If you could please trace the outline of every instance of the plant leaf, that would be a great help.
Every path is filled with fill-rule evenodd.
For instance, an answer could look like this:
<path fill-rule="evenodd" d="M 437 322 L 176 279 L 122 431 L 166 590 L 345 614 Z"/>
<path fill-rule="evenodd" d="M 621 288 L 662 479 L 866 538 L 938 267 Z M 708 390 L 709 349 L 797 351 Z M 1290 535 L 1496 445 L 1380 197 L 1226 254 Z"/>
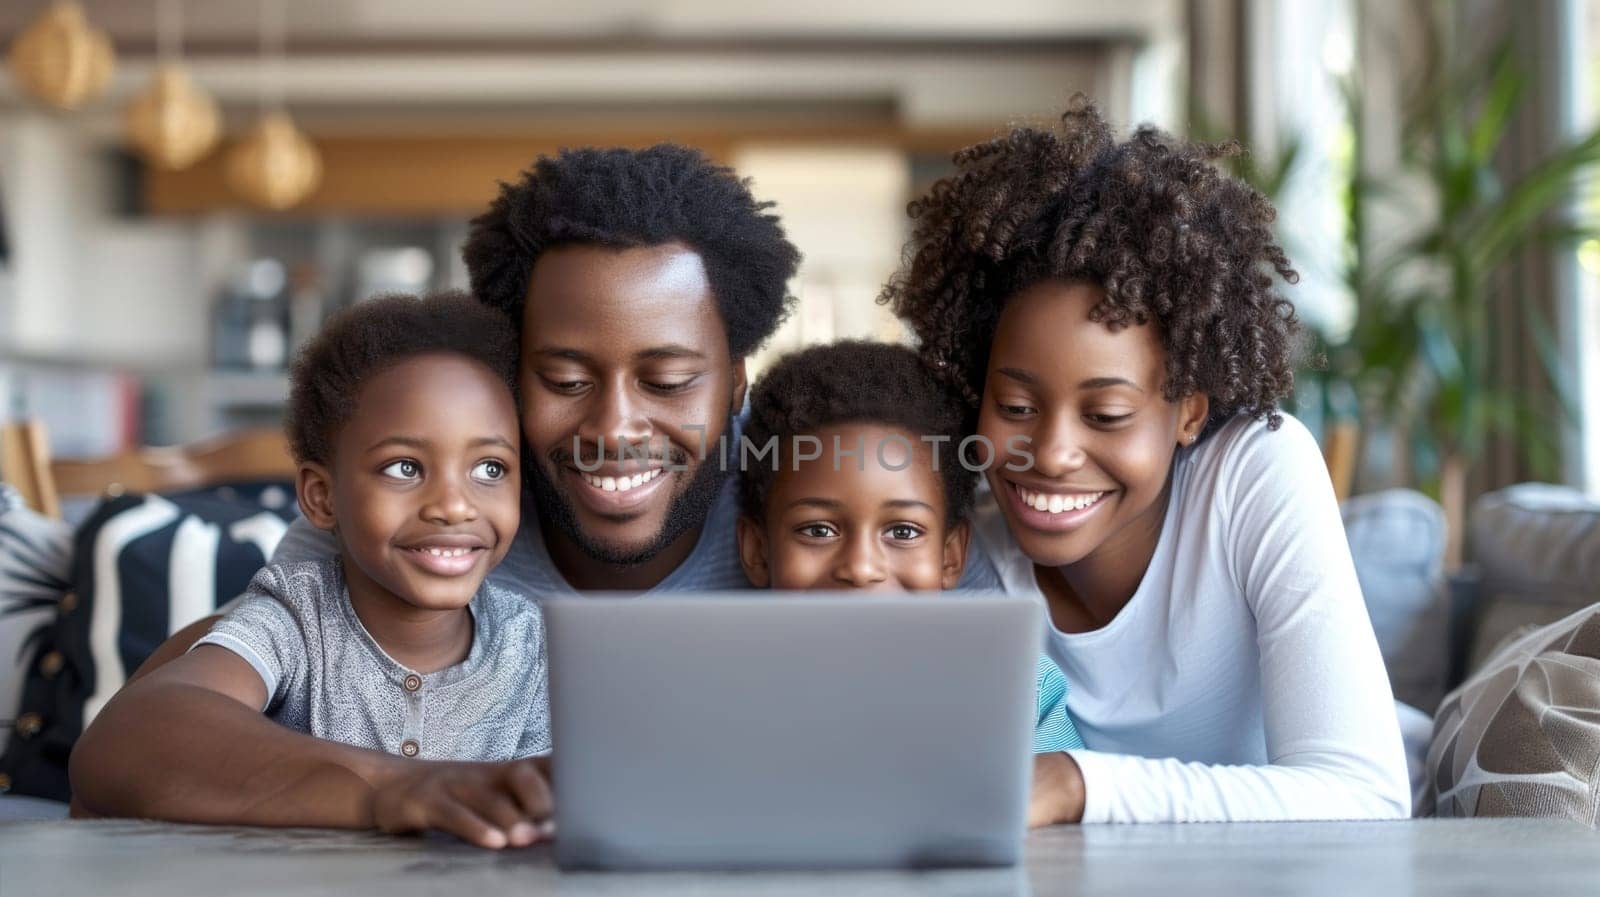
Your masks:
<path fill-rule="evenodd" d="M 1476 120 L 1472 127 L 1469 142 L 1471 155 L 1480 166 L 1493 166 L 1494 157 L 1523 91 L 1524 80 L 1512 54 L 1510 40 L 1504 40 L 1494 49 L 1490 66 L 1491 73 L 1487 90 Z"/>
<path fill-rule="evenodd" d="M 1600 129 L 1595 129 L 1580 140 L 1553 153 L 1507 189 L 1505 193 L 1485 211 L 1480 223 L 1464 236 L 1464 241 L 1474 246 L 1474 253 L 1490 265 L 1497 264 L 1516 251 L 1528 245 L 1538 219 L 1561 201 L 1572 198 L 1579 177 L 1600 162 Z"/>

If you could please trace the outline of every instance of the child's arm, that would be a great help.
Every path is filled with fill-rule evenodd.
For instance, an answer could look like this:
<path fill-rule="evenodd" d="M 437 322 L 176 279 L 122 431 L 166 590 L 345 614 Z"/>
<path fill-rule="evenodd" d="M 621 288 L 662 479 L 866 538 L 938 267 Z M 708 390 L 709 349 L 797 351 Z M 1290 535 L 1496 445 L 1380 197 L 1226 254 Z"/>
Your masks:
<path fill-rule="evenodd" d="M 550 817 L 550 795 L 538 765 L 529 760 L 501 764 L 420 762 L 315 738 L 276 724 L 258 712 L 267 690 L 251 665 L 224 648 L 203 645 L 129 685 L 108 703 L 79 742 L 71 758 L 71 777 L 76 797 L 90 813 L 192 822 L 378 829 L 395 832 L 438 828 L 483 847 L 523 846 L 539 838 L 538 824 Z"/>
<path fill-rule="evenodd" d="M 269 569 L 260 574 L 243 600 L 192 651 L 149 672 L 113 698 L 86 731 L 72 757 L 70 770 L 80 809 L 96 814 L 143 816 L 190 822 L 366 828 L 400 831 L 437 827 L 489 848 L 529 843 L 537 837 L 536 823 L 549 816 L 549 797 L 542 777 L 533 765 L 434 763 L 410 760 L 323 740 L 286 728 L 261 715 L 265 708 L 304 687 L 308 634 L 302 624 L 315 614 Z"/>
<path fill-rule="evenodd" d="M 88 812 L 105 815 L 153 817 L 187 822 L 326 825 L 337 827 L 371 827 L 362 814 L 368 783 L 387 774 L 386 756 L 324 742 L 277 725 L 260 713 L 268 695 L 259 674 L 237 654 L 213 645 L 203 645 L 131 683 L 111 700 L 81 737 L 71 757 L 70 772 L 75 795 Z"/>

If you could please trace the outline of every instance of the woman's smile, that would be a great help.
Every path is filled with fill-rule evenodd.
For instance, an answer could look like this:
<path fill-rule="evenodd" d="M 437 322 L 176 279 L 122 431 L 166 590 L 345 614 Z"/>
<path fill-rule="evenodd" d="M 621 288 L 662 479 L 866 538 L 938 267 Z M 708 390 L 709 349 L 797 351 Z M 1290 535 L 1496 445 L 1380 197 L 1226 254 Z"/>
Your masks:
<path fill-rule="evenodd" d="M 1008 481 L 1005 491 L 1017 521 L 1030 528 L 1059 533 L 1077 529 L 1111 503 L 1115 490 L 1099 490 L 1093 491 L 1073 490 L 1051 491 L 1025 487 L 1018 483 Z"/>

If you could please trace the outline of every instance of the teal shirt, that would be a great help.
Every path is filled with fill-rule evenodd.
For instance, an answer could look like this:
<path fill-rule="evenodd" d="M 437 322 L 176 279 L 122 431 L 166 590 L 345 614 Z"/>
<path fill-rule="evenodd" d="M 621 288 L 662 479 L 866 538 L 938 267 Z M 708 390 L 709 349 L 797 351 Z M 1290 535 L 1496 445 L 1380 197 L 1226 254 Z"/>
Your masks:
<path fill-rule="evenodd" d="M 1068 712 L 1066 704 L 1068 684 L 1060 669 L 1048 657 L 1040 656 L 1037 669 L 1037 714 L 1034 738 L 1034 753 L 1047 753 L 1085 748 L 1084 742 Z"/>

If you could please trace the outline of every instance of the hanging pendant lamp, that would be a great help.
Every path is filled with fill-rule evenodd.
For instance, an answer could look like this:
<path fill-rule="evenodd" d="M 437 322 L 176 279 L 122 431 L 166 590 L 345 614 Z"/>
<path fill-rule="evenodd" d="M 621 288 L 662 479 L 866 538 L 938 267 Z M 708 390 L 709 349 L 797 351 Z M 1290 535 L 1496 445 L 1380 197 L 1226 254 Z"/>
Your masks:
<path fill-rule="evenodd" d="M 321 180 L 322 168 L 319 154 L 313 144 L 298 129 L 284 108 L 281 66 L 283 61 L 284 21 L 282 0 L 262 0 L 261 57 L 261 114 L 256 124 L 229 152 L 225 172 L 231 187 L 241 196 L 255 205 L 274 210 L 287 209 L 301 202 L 315 190 Z"/>
<path fill-rule="evenodd" d="M 12 74 L 24 92 L 59 109 L 75 109 L 102 93 L 109 83 L 115 63 L 115 54 L 109 39 L 104 32 L 89 25 L 80 4 L 67 0 L 57 0 L 18 34 L 13 44 L 9 62 Z"/>
<path fill-rule="evenodd" d="M 273 210 L 283 210 L 296 205 L 310 194 L 321 181 L 321 164 L 318 152 L 308 139 L 296 128 L 291 118 L 281 111 L 269 111 L 263 115 L 243 140 L 233 147 L 227 160 L 226 174 L 234 190 L 253 204 Z"/>
<path fill-rule="evenodd" d="M 216 101 L 194 81 L 180 60 L 179 47 L 181 40 L 181 0 L 159 0 L 157 11 L 158 68 L 151 83 L 131 104 L 126 115 L 126 135 L 133 147 L 149 164 L 168 170 L 179 170 L 189 167 L 212 149 L 220 138 L 220 117 Z"/>

